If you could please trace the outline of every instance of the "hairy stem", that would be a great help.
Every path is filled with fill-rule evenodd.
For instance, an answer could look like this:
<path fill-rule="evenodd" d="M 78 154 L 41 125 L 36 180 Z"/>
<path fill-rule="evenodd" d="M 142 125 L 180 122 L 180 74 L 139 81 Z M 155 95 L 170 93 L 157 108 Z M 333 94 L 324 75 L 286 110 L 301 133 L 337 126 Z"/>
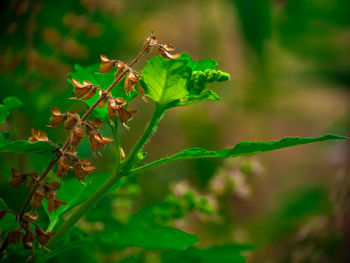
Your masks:
<path fill-rule="evenodd" d="M 114 184 L 119 181 L 119 180 L 122 176 L 122 174 L 117 172 L 117 169 L 115 169 L 114 173 L 92 196 L 79 206 L 77 210 L 75 210 L 67 220 L 60 226 L 56 232 L 56 233 L 48 243 L 48 247 L 52 247 L 66 232 L 67 231 L 76 224 L 83 215 L 103 197 Z"/>
<path fill-rule="evenodd" d="M 138 160 L 137 155 L 143 148 L 152 134 L 156 131 L 158 123 L 162 118 L 164 114 L 165 110 L 161 107 L 157 105 L 156 106 L 151 121 L 148 123 L 144 131 L 144 132 L 138 141 L 135 145 L 130 154 L 123 165 L 122 166 L 122 170 L 127 172 L 136 164 Z"/>

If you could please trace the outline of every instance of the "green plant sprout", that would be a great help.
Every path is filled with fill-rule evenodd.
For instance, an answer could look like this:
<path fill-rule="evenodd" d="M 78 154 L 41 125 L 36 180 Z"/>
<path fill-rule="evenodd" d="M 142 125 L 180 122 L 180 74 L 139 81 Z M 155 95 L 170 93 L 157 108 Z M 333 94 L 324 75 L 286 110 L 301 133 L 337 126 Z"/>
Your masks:
<path fill-rule="evenodd" d="M 23 173 L 13 168 L 10 184 L 13 189 L 26 182 L 29 195 L 19 213 L 9 209 L 1 199 L 0 215 L 2 231 L 4 237 L 1 248 L 1 255 L 6 258 L 6 252 L 12 247 L 18 248 L 16 244 L 22 242 L 25 249 L 31 249 L 32 253 L 31 257 L 39 262 L 44 262 L 70 249 L 87 243 L 98 242 L 117 246 L 162 249 L 185 250 L 187 254 L 200 260 L 204 258 L 211 257 L 223 249 L 234 249 L 238 258 L 244 257 L 239 253 L 245 250 L 251 250 L 250 246 L 241 246 L 204 250 L 191 247 L 200 240 L 194 235 L 170 227 L 147 227 L 128 225 L 115 232 L 107 233 L 97 233 L 87 237 L 76 238 L 72 241 L 68 236 L 73 233 L 73 227 L 105 194 L 123 184 L 123 179 L 143 172 L 148 169 L 171 162 L 199 158 L 228 158 L 274 150 L 303 144 L 345 138 L 340 136 L 329 134 L 315 138 L 288 137 L 274 142 L 240 142 L 231 148 L 222 150 L 209 150 L 201 148 L 191 148 L 139 166 L 140 161 L 145 159 L 146 155 L 143 149 L 157 129 L 159 123 L 167 112 L 173 108 L 187 106 L 206 100 L 217 101 L 222 99 L 215 92 L 207 87 L 209 83 L 225 81 L 229 80 L 229 74 L 216 69 L 217 63 L 213 60 L 194 61 L 188 53 L 172 54 L 176 47 L 170 44 L 160 44 L 157 38 L 151 35 L 144 44 L 141 51 L 129 64 L 101 55 L 101 63 L 99 67 L 95 65 L 88 67 L 75 66 L 75 70 L 69 76 L 68 82 L 74 87 L 74 98 L 83 101 L 89 108 L 83 115 L 70 111 L 63 113 L 55 106 L 51 107 L 52 116 L 49 125 L 54 128 L 63 124 L 65 129 L 71 131 L 63 144 L 51 142 L 45 132 L 32 130 L 32 137 L 27 140 L 10 141 L 8 133 L 1 133 L 0 138 L 0 152 L 35 153 L 50 155 L 52 160 L 41 173 L 31 171 Z M 153 116 L 146 126 L 142 134 L 129 153 L 125 154 L 119 136 L 117 119 L 128 129 L 127 123 L 138 110 L 128 110 L 128 105 L 136 96 L 140 96 L 147 102 L 152 99 L 154 106 Z M 100 177 L 91 183 L 84 181 L 87 177 L 95 172 L 96 168 L 88 158 L 80 159 L 77 147 L 85 137 L 89 137 L 91 153 L 98 153 L 107 143 L 114 143 L 116 148 L 114 168 L 111 173 Z M 0 122 L 4 121 L 11 109 L 20 106 L 21 102 L 14 98 L 7 98 L 0 107 Z M 140 73 L 132 68 L 146 53 L 150 53 L 155 48 L 158 55 L 148 61 Z M 113 138 L 103 136 L 99 130 L 103 122 L 107 122 L 112 130 Z M 75 173 L 79 186 L 63 183 L 71 170 Z M 49 225 L 43 225 L 38 212 L 42 207 L 49 217 Z M 58 181 L 47 181 L 47 176 L 55 167 Z M 33 250 L 38 246 L 45 249 Z M 74 195 L 68 192 L 74 189 Z"/>

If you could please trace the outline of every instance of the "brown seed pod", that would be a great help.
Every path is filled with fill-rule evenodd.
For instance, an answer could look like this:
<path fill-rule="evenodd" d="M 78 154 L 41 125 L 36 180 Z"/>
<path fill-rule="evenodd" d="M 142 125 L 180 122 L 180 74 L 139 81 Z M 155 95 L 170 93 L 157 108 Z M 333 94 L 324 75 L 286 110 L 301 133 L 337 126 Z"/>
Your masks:
<path fill-rule="evenodd" d="M 92 131 L 91 131 L 89 135 L 90 141 L 90 148 L 92 152 L 98 151 L 98 150 L 102 149 L 105 144 L 110 143 L 114 141 L 112 138 L 108 137 L 103 137 L 98 131 L 94 130 Z"/>
<path fill-rule="evenodd" d="M 33 247 L 33 243 L 35 238 L 35 233 L 30 231 L 29 231 L 23 236 L 22 241 L 23 245 L 25 249 L 31 249 Z"/>
<path fill-rule="evenodd" d="M 79 160 L 80 159 L 74 160 L 73 164 L 74 168 L 74 172 L 78 180 L 82 181 L 88 174 L 93 173 L 96 169 L 96 167 L 91 165 L 92 164 L 90 160 L 86 158 L 87 159 Z"/>
<path fill-rule="evenodd" d="M 77 113 L 70 111 L 68 113 L 68 117 L 64 124 L 64 128 L 67 130 L 73 129 L 78 122 L 79 120 L 80 122 L 80 117 Z"/>
<path fill-rule="evenodd" d="M 48 210 L 51 214 L 52 211 L 57 211 L 60 206 L 67 205 L 67 202 L 62 201 L 58 199 L 57 195 L 55 190 L 50 190 L 47 194 L 46 192 L 46 197 L 48 200 Z"/>
<path fill-rule="evenodd" d="M 51 108 L 52 116 L 51 116 L 49 125 L 52 127 L 56 127 L 62 124 L 67 118 L 67 114 L 62 114 L 55 106 L 51 106 Z"/>
<path fill-rule="evenodd" d="M 29 190 L 27 191 L 32 191 L 32 190 L 39 180 L 40 176 L 40 174 L 35 172 L 30 172 L 29 177 L 30 175 L 30 179 L 27 184 L 26 187 Z"/>
<path fill-rule="evenodd" d="M 68 171 L 73 170 L 73 167 L 69 165 L 70 158 L 64 155 L 59 159 L 57 169 L 57 175 L 60 179 L 61 178 L 65 176 L 66 176 Z"/>
<path fill-rule="evenodd" d="M 77 79 L 72 79 L 72 83 L 75 87 L 75 97 L 83 100 L 87 100 L 91 98 L 95 95 L 97 90 L 97 86 L 92 84 L 93 83 L 84 80 L 82 85 L 79 81 L 75 80 Z"/>
<path fill-rule="evenodd" d="M 139 82 L 139 80 L 135 75 L 135 74 L 131 69 L 125 79 L 124 86 L 125 92 L 129 95 L 131 91 L 134 91 L 134 85 Z"/>
<path fill-rule="evenodd" d="M 48 242 L 53 235 L 55 235 L 56 232 L 45 232 L 42 228 L 38 227 L 37 226 L 35 231 L 39 244 L 45 247 Z"/>
<path fill-rule="evenodd" d="M 110 60 L 107 56 L 103 55 L 100 55 L 101 62 L 100 69 L 100 73 L 103 74 L 107 73 L 113 69 L 116 68 L 117 64 L 117 61 L 115 60 Z"/>
<path fill-rule="evenodd" d="M 48 137 L 46 133 L 40 130 L 38 130 L 37 134 L 34 129 L 34 128 L 31 129 L 31 133 L 32 137 L 29 138 L 30 143 L 31 142 L 44 141 L 48 141 Z"/>
<path fill-rule="evenodd" d="M 41 189 L 39 189 L 35 191 L 31 202 L 31 206 L 34 208 L 40 208 L 42 203 L 42 201 L 45 197 L 45 194 L 43 190 Z"/>
<path fill-rule="evenodd" d="M 73 129 L 73 131 L 71 139 L 71 145 L 76 147 L 79 146 L 80 143 L 82 138 L 83 138 L 87 135 L 85 135 L 81 126 L 81 125 L 77 126 Z"/>
<path fill-rule="evenodd" d="M 11 170 L 12 176 L 10 182 L 11 188 L 16 188 L 23 184 L 26 180 L 27 178 L 27 174 L 23 174 L 19 173 L 17 169 L 13 168 Z"/>

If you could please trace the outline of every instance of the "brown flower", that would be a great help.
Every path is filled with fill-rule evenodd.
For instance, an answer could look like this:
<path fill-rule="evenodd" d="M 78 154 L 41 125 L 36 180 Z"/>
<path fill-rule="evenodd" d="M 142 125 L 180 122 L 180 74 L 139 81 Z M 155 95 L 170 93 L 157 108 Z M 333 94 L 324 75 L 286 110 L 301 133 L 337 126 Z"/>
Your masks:
<path fill-rule="evenodd" d="M 96 169 L 96 167 L 91 165 L 92 164 L 90 160 L 86 158 L 87 159 L 80 160 L 78 159 L 74 160 L 73 164 L 74 168 L 74 172 L 78 180 L 82 181 L 88 174 L 93 173 Z"/>
<path fill-rule="evenodd" d="M 35 231 L 39 244 L 45 247 L 48 242 L 53 235 L 55 235 L 56 232 L 45 232 L 42 228 L 38 227 L 37 226 Z"/>
<path fill-rule="evenodd" d="M 133 92 L 135 84 L 139 82 L 139 78 L 137 78 L 135 74 L 131 69 L 125 79 L 124 85 L 125 91 L 128 95 L 129 95 L 132 90 Z"/>
<path fill-rule="evenodd" d="M 57 169 L 57 175 L 60 179 L 61 178 L 65 176 L 66 176 L 68 171 L 73 170 L 73 167 L 69 165 L 69 163 L 70 159 L 66 156 L 64 155 L 59 159 Z"/>
<path fill-rule="evenodd" d="M 27 184 L 26 187 L 29 190 L 27 191 L 32 191 L 32 190 L 39 180 L 40 176 L 40 174 L 35 172 L 30 172 L 29 177 L 30 175 L 30 179 Z"/>
<path fill-rule="evenodd" d="M 32 137 L 29 138 L 30 143 L 31 142 L 44 141 L 48 141 L 48 137 L 46 133 L 40 130 L 38 130 L 37 134 L 34 129 L 34 128 L 31 129 L 31 133 Z"/>
<path fill-rule="evenodd" d="M 173 45 L 169 44 L 158 44 L 157 47 L 158 48 L 157 53 L 159 55 L 166 59 L 175 59 L 180 57 L 182 55 L 179 53 L 175 54 L 171 54 L 169 53 L 175 50 L 175 47 Z"/>
<path fill-rule="evenodd" d="M 93 83 L 84 80 L 82 85 L 79 81 L 75 80 L 77 79 L 72 79 L 72 83 L 75 87 L 75 97 L 83 100 L 87 100 L 91 98 L 95 95 L 97 90 L 97 86 L 92 84 Z"/>
<path fill-rule="evenodd" d="M 51 127 L 56 127 L 62 124 L 67 118 L 67 114 L 62 114 L 55 106 L 51 106 L 51 109 L 52 115 L 50 119 L 50 123 L 49 123 Z"/>
<path fill-rule="evenodd" d="M 86 134 L 89 135 L 92 130 L 96 130 L 100 127 L 101 127 L 103 123 L 102 120 L 98 119 L 94 119 L 94 120 L 90 122 L 91 121 L 86 121 L 84 122 Z"/>
<path fill-rule="evenodd" d="M 60 206 L 67 205 L 67 202 L 62 201 L 58 199 L 57 195 L 55 190 L 50 190 L 46 193 L 46 197 L 48 200 L 48 210 L 51 214 L 52 211 L 57 211 Z"/>
<path fill-rule="evenodd" d="M 31 249 L 33 247 L 33 243 L 35 238 L 35 233 L 30 231 L 27 231 L 27 232 L 22 239 L 22 241 L 24 248 L 29 249 Z"/>
<path fill-rule="evenodd" d="M 98 108 L 102 109 L 107 105 L 109 98 L 108 94 L 107 93 L 107 92 L 100 90 L 99 93 L 100 97 L 104 96 L 103 98 L 97 105 Z"/>
<path fill-rule="evenodd" d="M 20 231 L 22 230 L 19 227 L 18 229 L 11 231 L 10 230 L 9 237 L 9 243 L 18 244 L 16 243 L 20 242 L 24 234 L 24 233 Z"/>
<path fill-rule="evenodd" d="M 100 55 L 101 61 L 100 69 L 100 73 L 103 74 L 107 73 L 116 67 L 118 61 L 114 60 L 110 60 L 107 56 L 103 55 Z"/>
<path fill-rule="evenodd" d="M 34 208 L 40 208 L 42 203 L 42 201 L 45 197 L 45 194 L 43 190 L 41 189 L 39 189 L 35 191 L 31 202 L 31 206 Z"/>
<path fill-rule="evenodd" d="M 119 119 L 122 123 L 126 123 L 132 116 L 133 114 L 137 113 L 137 110 L 127 110 L 126 111 L 125 106 L 127 103 L 123 98 L 119 97 L 120 98 L 115 99 L 109 101 L 108 110 L 108 115 L 110 119 L 112 119 L 116 117 L 118 114 Z"/>
<path fill-rule="evenodd" d="M 76 147 L 79 146 L 80 143 L 82 138 L 83 138 L 87 135 L 85 135 L 81 126 L 81 125 L 77 126 L 73 129 L 73 132 L 71 138 L 71 145 Z"/>
<path fill-rule="evenodd" d="M 17 169 L 13 168 L 11 170 L 12 176 L 10 182 L 11 188 L 16 188 L 23 184 L 26 180 L 27 178 L 27 174 L 20 174 Z"/>
<path fill-rule="evenodd" d="M 94 130 L 92 130 L 89 135 L 90 139 L 90 148 L 92 152 L 98 151 L 98 150 L 102 149 L 105 144 L 110 143 L 114 141 L 112 138 L 108 137 L 103 137 L 98 131 Z"/>

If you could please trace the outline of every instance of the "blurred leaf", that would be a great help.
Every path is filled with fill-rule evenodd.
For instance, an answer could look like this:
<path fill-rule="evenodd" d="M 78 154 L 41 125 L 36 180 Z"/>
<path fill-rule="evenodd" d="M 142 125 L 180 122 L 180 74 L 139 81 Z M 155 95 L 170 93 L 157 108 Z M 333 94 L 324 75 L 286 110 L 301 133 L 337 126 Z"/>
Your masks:
<path fill-rule="evenodd" d="M 146 62 L 145 66 L 142 71 L 142 76 L 143 86 L 145 90 L 146 95 L 153 99 L 153 101 L 159 104 L 164 105 L 174 102 L 183 98 L 188 94 L 187 87 L 191 74 L 191 69 L 187 65 L 187 61 L 183 60 L 167 60 L 159 56 L 157 56 Z"/>
<path fill-rule="evenodd" d="M 206 59 L 198 61 L 198 62 L 193 60 L 191 56 L 188 53 L 184 52 L 183 54 L 182 52 L 180 59 L 183 59 L 187 61 L 188 62 L 187 65 L 188 66 L 193 70 L 191 71 L 204 71 L 208 69 L 215 69 L 217 66 L 218 65 L 216 61 L 214 60 L 210 60 Z"/>
<path fill-rule="evenodd" d="M 227 244 L 203 249 L 195 248 L 190 248 L 183 252 L 170 252 L 162 254 L 162 262 L 166 263 L 170 263 L 185 262 L 183 263 L 191 262 L 214 263 L 241 263 L 245 262 L 245 257 L 241 253 L 244 251 L 248 251 L 254 249 L 255 247 L 250 245 L 236 244 Z"/>
<path fill-rule="evenodd" d="M 109 86 L 113 83 L 114 79 L 114 72 L 112 71 L 108 73 L 104 74 L 99 74 L 99 64 L 95 64 L 87 67 L 84 67 L 77 65 L 74 66 L 74 71 L 68 75 L 69 79 L 68 80 L 69 84 L 74 88 L 74 87 L 71 81 L 73 78 L 77 80 L 82 83 L 84 79 L 85 80 L 90 82 L 106 90 L 107 90 Z M 116 85 L 111 92 L 114 98 L 121 97 L 129 103 L 138 93 L 135 91 L 131 91 L 130 96 L 126 94 L 124 87 L 124 81 L 119 81 Z M 93 116 L 104 120 L 108 121 L 107 107 L 103 108 L 104 109 L 96 108 L 93 112 Z M 100 97 L 98 92 L 90 99 L 83 102 L 90 108 L 96 101 Z"/>
<path fill-rule="evenodd" d="M 3 101 L 3 105 L 0 104 L 0 124 L 3 124 L 5 120 L 9 115 L 10 114 L 10 110 L 18 108 L 22 106 L 23 105 L 21 101 L 16 97 L 5 97 Z"/>
<path fill-rule="evenodd" d="M 99 239 L 106 243 L 119 246 L 136 247 L 158 249 L 178 249 L 182 250 L 187 248 L 193 245 L 199 241 L 198 237 L 187 233 L 177 229 L 162 227 L 139 227 L 129 226 L 121 229 L 117 232 L 100 235 Z"/>
<path fill-rule="evenodd" d="M 6 213 L 3 218 L 0 219 L 0 230 L 3 231 L 8 231 L 16 229 L 18 227 L 18 223 L 14 214 L 8 213 Z M 3 199 L 0 199 L 0 209 L 7 210 L 8 208 L 6 204 Z"/>
<path fill-rule="evenodd" d="M 53 153 L 54 150 L 56 150 L 56 147 L 46 142 L 42 141 L 31 143 L 28 141 L 23 140 L 9 141 L 9 134 L 10 133 L 6 132 L 0 134 L 0 152 L 4 152 L 25 153 L 43 153 L 41 154 Z"/>
<path fill-rule="evenodd" d="M 177 106 L 185 106 L 199 102 L 205 100 L 211 100 L 216 101 L 221 100 L 220 96 L 215 93 L 214 91 L 210 90 L 205 90 L 200 93 L 200 95 L 195 95 L 190 97 L 185 101 L 179 101 L 172 104 L 171 105 L 172 107 Z"/>

